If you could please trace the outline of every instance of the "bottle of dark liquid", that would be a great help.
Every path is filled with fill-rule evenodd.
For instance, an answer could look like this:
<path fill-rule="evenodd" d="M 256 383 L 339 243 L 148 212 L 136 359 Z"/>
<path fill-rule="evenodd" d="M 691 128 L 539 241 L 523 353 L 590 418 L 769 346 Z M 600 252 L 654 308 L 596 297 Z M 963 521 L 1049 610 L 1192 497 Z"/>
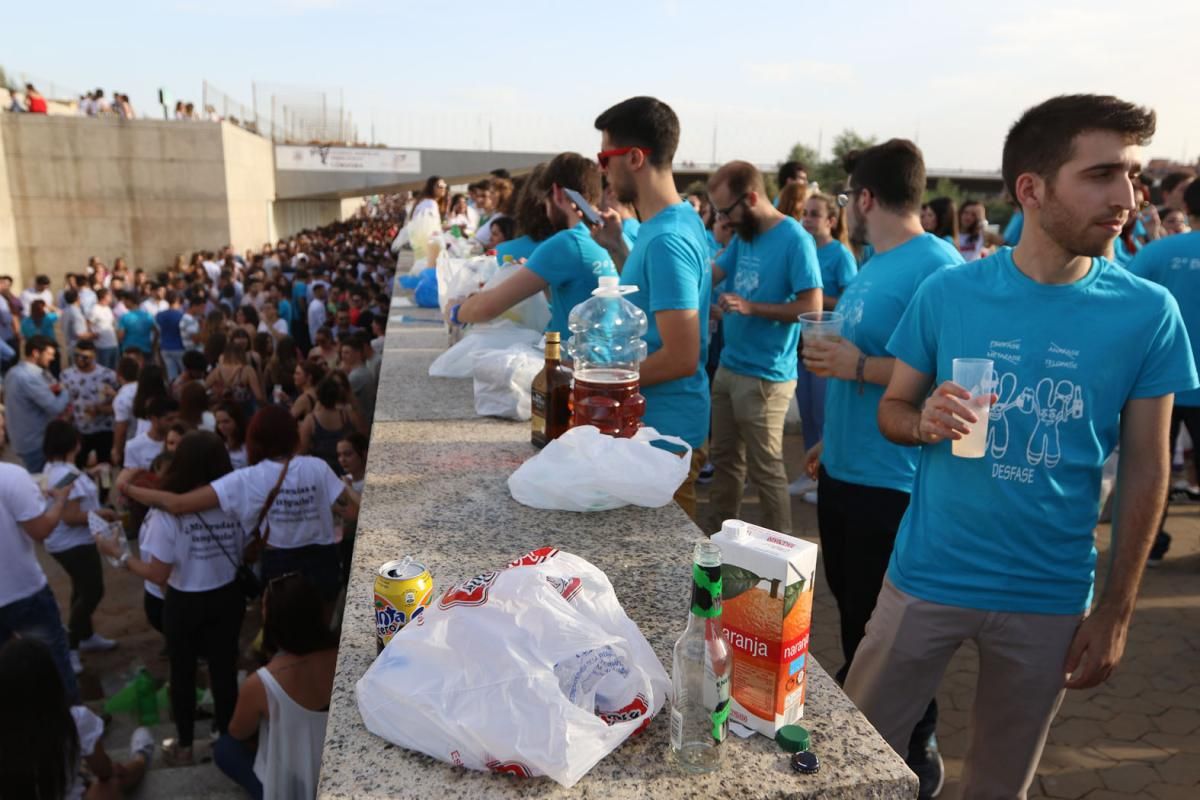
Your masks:
<path fill-rule="evenodd" d="M 545 366 L 533 380 L 531 402 L 531 441 L 534 446 L 541 448 L 564 433 L 571 426 L 571 413 L 570 406 L 572 379 L 572 370 L 561 363 L 560 332 L 550 330 L 546 335 Z"/>

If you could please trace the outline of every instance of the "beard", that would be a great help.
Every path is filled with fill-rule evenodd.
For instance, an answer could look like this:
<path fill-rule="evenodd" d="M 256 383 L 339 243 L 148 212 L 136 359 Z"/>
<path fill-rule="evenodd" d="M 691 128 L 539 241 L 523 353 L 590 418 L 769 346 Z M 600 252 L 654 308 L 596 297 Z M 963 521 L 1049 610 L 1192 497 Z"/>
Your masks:
<path fill-rule="evenodd" d="M 1057 199 L 1052 188 L 1048 188 L 1046 200 L 1039 216 L 1039 226 L 1058 246 L 1073 256 L 1099 257 L 1108 255 L 1118 234 L 1104 232 L 1093 225 L 1093 221 L 1075 213 Z"/>
<path fill-rule="evenodd" d="M 859 247 L 865 246 L 869 244 L 867 236 L 867 228 L 865 220 L 855 215 L 847 215 L 848 237 L 851 243 Z"/>
<path fill-rule="evenodd" d="M 637 185 L 632 181 L 626 183 L 611 172 L 609 175 L 609 181 L 617 201 L 624 204 L 635 206 L 638 198 Z"/>
<path fill-rule="evenodd" d="M 734 224 L 734 230 L 740 239 L 748 242 L 754 239 L 760 233 L 760 226 L 758 220 L 748 213 L 743 213 L 743 218 Z"/>

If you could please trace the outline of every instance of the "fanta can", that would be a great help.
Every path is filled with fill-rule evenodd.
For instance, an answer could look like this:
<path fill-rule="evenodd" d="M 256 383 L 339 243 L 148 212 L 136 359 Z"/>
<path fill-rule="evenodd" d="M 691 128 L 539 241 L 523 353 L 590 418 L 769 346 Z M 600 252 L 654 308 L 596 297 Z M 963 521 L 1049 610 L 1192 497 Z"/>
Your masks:
<path fill-rule="evenodd" d="M 432 576 L 423 564 L 418 563 L 409 556 L 401 560 L 388 562 L 381 566 L 375 580 L 374 589 L 374 609 L 377 633 L 377 651 L 381 651 L 397 632 L 420 615 L 431 601 L 434 587 Z"/>

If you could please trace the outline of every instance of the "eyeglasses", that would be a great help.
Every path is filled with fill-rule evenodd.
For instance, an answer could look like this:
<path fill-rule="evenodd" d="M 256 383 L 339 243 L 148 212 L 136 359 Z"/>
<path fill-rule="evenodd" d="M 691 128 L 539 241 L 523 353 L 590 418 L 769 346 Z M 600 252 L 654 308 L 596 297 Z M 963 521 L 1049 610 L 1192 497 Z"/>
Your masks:
<path fill-rule="evenodd" d="M 606 169 L 611 158 L 625 155 L 635 150 L 639 151 L 645 156 L 649 156 L 652 152 L 650 148 L 639 146 L 627 146 L 625 147 L 615 148 L 599 152 L 597 155 L 597 161 L 602 169 Z"/>
<path fill-rule="evenodd" d="M 747 199 L 748 193 L 743 193 L 727 208 L 715 210 L 718 217 L 722 217 L 729 219 L 732 211 Z"/>

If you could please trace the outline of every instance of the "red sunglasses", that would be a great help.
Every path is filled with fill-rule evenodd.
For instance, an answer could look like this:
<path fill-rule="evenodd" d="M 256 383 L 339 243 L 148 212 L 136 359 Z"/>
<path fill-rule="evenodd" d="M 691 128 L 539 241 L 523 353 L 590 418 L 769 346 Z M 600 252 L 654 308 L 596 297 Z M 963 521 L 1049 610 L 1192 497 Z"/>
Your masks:
<path fill-rule="evenodd" d="M 652 152 L 650 148 L 639 146 L 626 146 L 602 151 L 597 154 L 597 160 L 601 168 L 606 169 L 611 158 L 625 155 L 632 151 L 637 150 L 641 152 L 645 156 L 649 156 Z"/>

